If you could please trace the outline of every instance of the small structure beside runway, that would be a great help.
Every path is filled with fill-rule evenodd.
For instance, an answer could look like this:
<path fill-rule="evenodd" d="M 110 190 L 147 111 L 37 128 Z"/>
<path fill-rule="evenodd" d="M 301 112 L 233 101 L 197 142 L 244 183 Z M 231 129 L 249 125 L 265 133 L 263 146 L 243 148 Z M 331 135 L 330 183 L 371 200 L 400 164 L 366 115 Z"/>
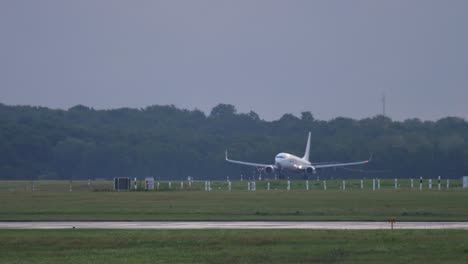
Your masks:
<path fill-rule="evenodd" d="M 114 191 L 119 191 L 117 192 L 124 191 L 129 191 L 131 183 L 130 178 L 126 177 L 118 177 L 114 178 Z"/>

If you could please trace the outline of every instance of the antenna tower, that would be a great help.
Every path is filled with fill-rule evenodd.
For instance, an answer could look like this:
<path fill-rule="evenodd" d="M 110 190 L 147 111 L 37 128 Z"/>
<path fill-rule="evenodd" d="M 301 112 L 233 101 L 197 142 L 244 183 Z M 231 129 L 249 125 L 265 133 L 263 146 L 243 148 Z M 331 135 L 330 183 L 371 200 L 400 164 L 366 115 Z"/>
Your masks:
<path fill-rule="evenodd" d="M 385 116 L 386 116 L 386 96 L 385 91 L 382 96 L 382 115 Z"/>

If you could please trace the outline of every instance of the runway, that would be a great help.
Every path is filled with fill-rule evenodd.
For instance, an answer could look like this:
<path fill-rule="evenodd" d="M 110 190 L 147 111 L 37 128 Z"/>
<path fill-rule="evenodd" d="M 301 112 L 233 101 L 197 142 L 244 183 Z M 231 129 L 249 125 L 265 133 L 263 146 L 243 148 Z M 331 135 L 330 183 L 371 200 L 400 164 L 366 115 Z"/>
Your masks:
<path fill-rule="evenodd" d="M 325 230 L 375 230 L 390 229 L 390 223 L 386 222 L 317 222 L 259 221 L 237 221 L 233 222 L 219 221 L 146 221 L 113 222 L 75 221 L 73 222 L 0 222 L 0 229 L 124 229 L 128 230 L 149 229 L 159 230 L 216 229 L 292 229 Z M 396 222 L 393 229 L 447 229 L 468 230 L 468 222 Z"/>

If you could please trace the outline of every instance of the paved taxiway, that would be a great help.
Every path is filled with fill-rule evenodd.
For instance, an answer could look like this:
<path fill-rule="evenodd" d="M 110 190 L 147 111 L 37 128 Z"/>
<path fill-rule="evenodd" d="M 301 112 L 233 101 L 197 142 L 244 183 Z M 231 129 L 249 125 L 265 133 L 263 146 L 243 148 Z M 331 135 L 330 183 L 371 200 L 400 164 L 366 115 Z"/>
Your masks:
<path fill-rule="evenodd" d="M 73 222 L 0 222 L 0 229 L 70 229 L 74 228 L 81 229 L 151 229 L 160 230 L 183 229 L 295 229 L 328 230 L 370 230 L 389 229 L 391 225 L 387 222 L 318 222 L 264 221 L 256 221 L 252 222 L 244 221 L 227 222 L 209 221 L 166 221 L 145 221 L 139 222 L 135 221 L 127 222 L 98 222 L 77 221 Z M 395 229 L 449 229 L 468 230 L 468 222 L 397 222 L 393 225 Z"/>

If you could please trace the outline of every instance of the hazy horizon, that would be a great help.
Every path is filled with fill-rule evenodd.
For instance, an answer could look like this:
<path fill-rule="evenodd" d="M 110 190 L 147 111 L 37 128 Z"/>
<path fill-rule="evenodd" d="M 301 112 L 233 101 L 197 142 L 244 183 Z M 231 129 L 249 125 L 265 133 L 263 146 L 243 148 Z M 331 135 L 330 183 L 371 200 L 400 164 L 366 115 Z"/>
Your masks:
<path fill-rule="evenodd" d="M 54 107 L 37 105 L 19 104 L 5 104 L 1 102 L 0 103 L 9 106 L 16 106 L 23 107 L 21 106 L 30 107 L 43 107 L 48 108 L 54 110 L 63 110 L 67 111 L 71 108 L 78 106 L 83 106 L 98 111 L 107 111 L 130 108 L 131 109 L 143 110 L 147 107 L 154 106 L 174 106 L 178 109 L 183 110 L 187 110 L 192 111 L 197 110 L 201 111 L 208 117 L 210 114 L 212 107 L 207 112 L 197 107 L 193 108 L 187 108 L 179 107 L 175 105 L 171 104 L 156 104 L 139 107 L 125 107 L 127 106 L 108 108 L 97 108 L 89 106 L 83 104 L 79 104 L 72 106 L 68 108 Z M 266 119 L 260 114 L 252 110 L 241 111 L 234 105 L 238 114 L 247 114 L 252 111 L 258 114 L 260 119 L 268 122 L 275 121 L 279 120 L 282 116 L 287 114 L 291 114 L 297 117 L 297 118 L 301 118 L 301 113 L 306 111 L 302 111 L 298 113 L 294 113 L 286 112 L 281 115 L 277 118 L 273 119 Z M 344 115 L 334 117 L 327 119 L 320 118 L 316 116 L 312 111 L 311 113 L 315 120 L 329 121 L 338 118 L 350 118 L 356 120 L 361 120 L 367 118 L 372 118 L 383 115 L 381 113 L 377 113 L 371 116 L 356 118 Z M 414 119 L 418 119 L 422 121 L 437 121 L 441 119 L 454 117 L 463 119 L 468 122 L 468 119 L 459 116 L 451 115 L 444 116 L 433 120 L 427 119 L 422 119 L 418 117 L 409 117 L 404 119 L 398 120 L 386 115 L 385 117 L 389 118 L 393 121 L 402 121 Z M 226 104 L 222 102 L 218 104 Z M 215 107 L 216 105 L 212 106 Z"/>
<path fill-rule="evenodd" d="M 253 110 L 264 120 L 278 120 L 285 112 L 300 116 L 301 111 L 310 111 L 316 119 L 327 120 L 342 116 L 357 119 L 375 116 L 382 113 L 382 94 L 386 93 L 386 115 L 394 120 L 413 118 L 436 120 L 447 116 L 468 117 L 468 37 L 466 33 L 468 1 L 440 1 L 434 0 L 356 1 L 207 1 L 123 1 L 3 0 L 0 4 L 0 101 L 8 105 L 29 105 L 65 109 L 80 104 L 97 109 L 142 108 L 152 105 L 171 105 L 190 110 L 197 108 L 208 114 L 218 103 L 233 104 L 241 114 Z"/>

